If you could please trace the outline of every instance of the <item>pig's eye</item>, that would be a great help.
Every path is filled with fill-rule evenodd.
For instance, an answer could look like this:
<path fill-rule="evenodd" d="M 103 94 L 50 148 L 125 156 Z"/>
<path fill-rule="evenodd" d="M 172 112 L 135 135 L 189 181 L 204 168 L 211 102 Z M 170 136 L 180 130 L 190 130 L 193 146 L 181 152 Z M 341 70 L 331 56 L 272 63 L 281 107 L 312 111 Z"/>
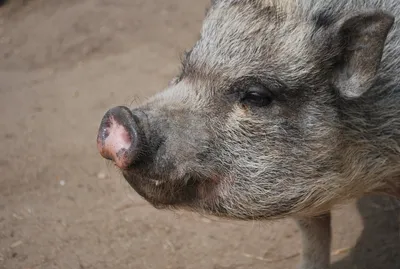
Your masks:
<path fill-rule="evenodd" d="M 250 86 L 246 91 L 241 99 L 242 103 L 245 103 L 258 106 L 264 106 L 269 105 L 272 101 L 272 93 L 266 88 L 262 85 L 253 85 L 255 86 Z"/>

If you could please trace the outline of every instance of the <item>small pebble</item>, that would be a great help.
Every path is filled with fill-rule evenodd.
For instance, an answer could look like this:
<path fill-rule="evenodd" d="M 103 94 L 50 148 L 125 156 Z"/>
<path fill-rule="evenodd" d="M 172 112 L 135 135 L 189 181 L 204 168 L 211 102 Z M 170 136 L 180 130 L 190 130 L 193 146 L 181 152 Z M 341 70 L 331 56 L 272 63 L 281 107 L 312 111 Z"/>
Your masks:
<path fill-rule="evenodd" d="M 15 248 L 21 245 L 23 242 L 19 240 L 19 241 L 14 242 L 10 247 L 13 248 Z"/>
<path fill-rule="evenodd" d="M 106 174 L 102 172 L 100 172 L 97 174 L 97 178 L 100 179 L 105 179 L 106 178 Z"/>
<path fill-rule="evenodd" d="M 13 213 L 12 216 L 17 219 L 20 220 L 22 220 L 24 218 L 15 213 Z"/>
<path fill-rule="evenodd" d="M 61 186 L 64 186 L 66 182 L 64 180 L 60 180 L 60 182 L 59 182 Z"/>
<path fill-rule="evenodd" d="M 205 218 L 201 218 L 201 220 L 205 223 L 210 223 L 213 222 L 209 219 Z"/>

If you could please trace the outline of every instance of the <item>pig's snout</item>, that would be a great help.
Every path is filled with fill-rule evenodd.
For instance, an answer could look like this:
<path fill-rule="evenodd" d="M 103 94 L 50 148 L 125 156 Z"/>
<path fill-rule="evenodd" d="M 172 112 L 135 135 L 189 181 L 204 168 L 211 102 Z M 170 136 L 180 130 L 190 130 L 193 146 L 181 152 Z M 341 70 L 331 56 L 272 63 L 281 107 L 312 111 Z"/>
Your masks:
<path fill-rule="evenodd" d="M 137 123 L 137 119 L 127 107 L 119 106 L 107 111 L 102 120 L 99 129 L 97 139 L 97 146 L 100 153 L 104 158 L 111 160 L 121 169 L 126 169 L 133 164 L 139 154 L 143 145 L 142 139 L 139 134 L 140 132 L 139 127 Z"/>

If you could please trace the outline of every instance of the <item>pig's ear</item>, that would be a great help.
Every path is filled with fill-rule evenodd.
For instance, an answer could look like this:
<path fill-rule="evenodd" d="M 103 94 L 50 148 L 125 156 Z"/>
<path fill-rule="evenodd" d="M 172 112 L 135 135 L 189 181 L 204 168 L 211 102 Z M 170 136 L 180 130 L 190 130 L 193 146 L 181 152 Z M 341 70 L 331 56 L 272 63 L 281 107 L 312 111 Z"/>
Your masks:
<path fill-rule="evenodd" d="M 381 61 L 384 45 L 388 34 L 394 22 L 394 17 L 387 13 L 380 11 L 373 11 L 358 14 L 344 18 L 338 22 L 334 27 L 334 34 L 335 38 L 338 42 L 340 50 L 338 59 L 334 68 L 334 85 L 338 88 L 341 95 L 346 98 L 355 98 L 359 97 L 370 88 L 375 81 L 377 72 Z"/>

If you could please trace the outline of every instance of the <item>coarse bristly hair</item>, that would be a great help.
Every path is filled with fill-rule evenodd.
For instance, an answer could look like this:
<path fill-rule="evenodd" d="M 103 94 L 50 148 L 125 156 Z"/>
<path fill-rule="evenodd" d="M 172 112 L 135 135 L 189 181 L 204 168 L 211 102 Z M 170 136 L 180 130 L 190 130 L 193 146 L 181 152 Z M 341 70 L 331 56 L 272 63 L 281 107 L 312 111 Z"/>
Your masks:
<path fill-rule="evenodd" d="M 149 158 L 124 173 L 125 177 L 140 194 L 152 203 L 183 207 L 227 217 L 243 219 L 268 219 L 289 216 L 314 216 L 328 211 L 336 204 L 371 193 L 380 192 L 397 196 L 400 191 L 400 107 L 400 29 L 398 19 L 394 23 L 388 35 L 376 76 L 363 94 L 356 98 L 344 98 L 336 87 L 334 74 L 339 67 L 335 64 L 342 50 L 342 43 L 334 34 L 344 17 L 375 10 L 391 13 L 396 19 L 400 17 L 400 0 L 326 0 L 215 0 L 207 13 L 201 32 L 201 37 L 183 59 L 182 71 L 166 90 L 156 95 L 138 109 L 146 115 Z M 274 97 L 269 107 L 258 107 L 242 103 L 240 98 L 250 86 L 262 84 L 269 89 Z"/>

